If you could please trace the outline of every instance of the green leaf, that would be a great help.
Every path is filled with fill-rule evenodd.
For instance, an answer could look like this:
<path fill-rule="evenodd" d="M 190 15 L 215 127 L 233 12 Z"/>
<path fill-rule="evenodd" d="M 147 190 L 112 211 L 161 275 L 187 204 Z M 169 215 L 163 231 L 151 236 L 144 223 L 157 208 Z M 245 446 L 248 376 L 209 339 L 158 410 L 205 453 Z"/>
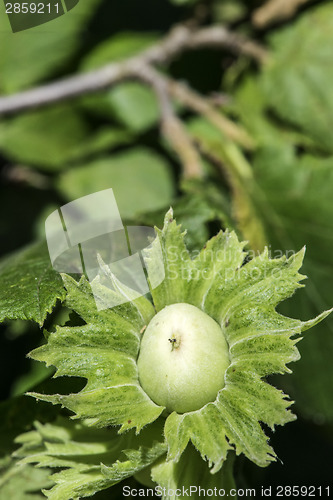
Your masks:
<path fill-rule="evenodd" d="M 115 119 L 129 130 L 133 132 L 143 132 L 148 128 L 157 123 L 159 116 L 159 109 L 154 92 L 149 88 L 137 82 L 121 82 L 114 87 L 98 95 L 84 97 L 81 101 L 84 107 L 92 112 L 105 117 Z M 146 49 L 151 45 L 158 40 L 158 35 L 153 33 L 131 32 L 126 32 L 115 35 L 109 39 L 104 41 L 90 52 L 83 61 L 81 68 L 84 71 L 91 70 L 113 62 L 118 62 L 128 58 L 132 57 Z"/>
<path fill-rule="evenodd" d="M 243 251 L 243 245 L 239 243 L 235 234 L 227 232 L 219 234 L 208 242 L 198 256 L 193 261 L 188 251 L 184 239 L 185 235 L 175 221 L 171 210 L 166 214 L 164 230 L 157 233 L 159 240 L 154 242 L 151 249 L 145 251 L 148 268 L 148 275 L 151 279 L 163 268 L 165 272 L 165 277 L 162 283 L 151 291 L 157 312 L 167 305 L 179 302 L 187 302 L 204 310 L 204 304 L 203 299 L 213 285 L 214 275 L 218 283 L 226 277 L 219 274 L 219 270 L 233 273 L 243 262 L 245 255 Z M 163 263 L 159 262 L 159 243 L 163 252 Z M 214 316 L 211 309 L 207 314 Z"/>
<path fill-rule="evenodd" d="M 30 360 L 30 364 L 29 371 L 18 377 L 15 381 L 12 387 L 11 392 L 11 396 L 13 397 L 23 394 L 29 390 L 31 390 L 37 385 L 43 382 L 49 378 L 53 375 L 53 369 L 47 368 L 43 364 L 35 362 L 32 360 Z"/>
<path fill-rule="evenodd" d="M 20 464 L 37 463 L 37 467 L 60 468 L 64 469 L 52 475 L 51 478 L 55 484 L 53 488 L 44 492 L 47 497 L 53 500 L 66 500 L 94 495 L 98 491 L 109 487 L 145 468 L 165 453 L 166 447 L 163 442 L 162 427 L 162 422 L 158 421 L 143 431 L 137 437 L 133 431 L 119 436 L 115 429 L 93 429 L 88 422 L 74 423 L 60 417 L 56 423 L 42 425 L 36 421 L 35 426 L 36 430 L 23 434 L 15 440 L 21 444 L 21 448 L 16 452 L 16 456 L 22 459 Z"/>
<path fill-rule="evenodd" d="M 34 400 L 21 396 L 0 403 L 0 412 L 2 417 L 0 423 L 0 497 L 12 500 L 41 500 L 42 496 L 39 492 L 42 488 L 50 487 L 52 483 L 49 479 L 50 470 L 39 470 L 28 464 L 22 464 L 18 465 L 17 460 L 12 455 L 16 447 L 14 440 L 21 433 L 31 429 L 33 421 L 37 418 L 42 421 L 54 419 L 57 413 L 53 407 L 44 403 L 38 405 Z"/>
<path fill-rule="evenodd" d="M 103 126 L 91 133 L 87 134 L 83 142 L 77 143 L 73 149 L 71 150 L 67 161 L 81 161 L 86 158 L 105 151 L 108 151 L 117 147 L 122 146 L 131 142 L 132 138 L 131 134 L 126 130 L 119 128 L 107 126 Z"/>
<path fill-rule="evenodd" d="M 118 62 L 133 56 L 149 47 L 157 40 L 158 36 L 156 33 L 138 32 L 132 32 L 128 31 L 119 33 L 102 42 L 85 56 L 81 65 L 81 69 L 85 71 L 89 71 L 111 62 Z"/>
<path fill-rule="evenodd" d="M 165 434 L 168 444 L 168 459 L 178 462 L 187 446 L 190 439 L 194 445 L 200 452 L 202 458 L 209 461 L 209 466 L 215 465 L 210 472 L 214 473 L 220 470 L 227 457 L 227 452 L 232 449 L 226 439 L 226 431 L 222 426 L 219 412 L 214 405 L 207 405 L 198 412 L 193 412 L 181 415 L 172 413 L 166 421 Z"/>
<path fill-rule="evenodd" d="M 128 133 L 120 129 L 106 127 L 92 131 L 83 117 L 73 105 L 59 105 L 52 108 L 33 111 L 0 123 L 0 149 L 10 160 L 26 165 L 36 166 L 40 169 L 51 171 L 66 168 L 66 163 L 83 159 L 87 156 L 101 152 L 129 141 L 130 137 Z"/>
<path fill-rule="evenodd" d="M 48 313 L 52 311 L 58 299 L 63 300 L 65 296 L 65 292 L 60 275 L 53 270 L 45 243 L 38 243 L 25 248 L 4 259 L 0 263 L 0 321 L 7 319 L 24 319 L 33 320 L 42 325 Z"/>
<path fill-rule="evenodd" d="M 304 14 L 299 20 L 286 28 L 275 33 L 271 40 L 272 48 L 272 55 L 270 63 L 265 67 L 264 76 L 264 89 L 267 104 L 272 108 L 278 117 L 283 119 L 300 129 L 316 141 L 319 146 L 329 152 L 333 151 L 331 138 L 333 107 L 333 97 L 327 82 L 331 81 L 333 76 L 331 46 L 333 39 L 333 7 L 330 3 L 312 9 Z"/>
<path fill-rule="evenodd" d="M 200 180 L 195 180 L 187 181 L 182 185 L 183 195 L 172 202 L 175 217 L 182 226 L 187 228 L 185 240 L 188 248 L 191 252 L 198 252 L 209 238 L 209 223 L 214 223 L 223 227 L 233 227 L 229 215 L 229 204 L 225 194 L 212 182 L 210 182 L 206 179 L 204 183 Z M 135 222 L 144 225 L 155 226 L 159 225 L 169 207 L 165 207 L 152 212 L 150 212 L 139 215 Z"/>
<path fill-rule="evenodd" d="M 222 136 L 221 132 L 205 120 L 201 118 L 191 119 L 188 127 L 190 133 L 199 144 L 202 151 L 211 158 L 219 165 L 222 172 L 225 173 L 227 180 L 233 193 L 232 204 L 233 215 L 238 227 L 242 234 L 249 242 L 253 250 L 261 252 L 266 244 L 266 237 L 264 228 L 260 217 L 258 203 L 256 196 L 255 182 L 251 168 L 243 154 L 233 142 Z"/>
<path fill-rule="evenodd" d="M 59 327 L 49 338 L 47 344 L 34 350 L 30 355 L 33 359 L 46 362 L 47 365 L 54 365 L 57 369 L 55 376 L 79 376 L 87 379 L 87 384 L 80 393 L 67 395 L 55 395 L 31 394 L 38 399 L 62 405 L 76 413 L 76 418 L 91 418 L 90 424 L 99 426 L 122 425 L 121 432 L 136 427 L 138 432 L 147 424 L 155 420 L 161 413 L 163 409 L 152 402 L 139 385 L 136 361 L 140 343 L 140 331 L 150 320 L 154 313 L 153 307 L 148 300 L 143 297 L 110 309 L 98 311 L 89 283 L 82 277 L 79 283 L 65 274 L 63 277 L 67 291 L 66 305 L 75 311 L 87 324 L 83 326 L 71 327 Z M 100 299 L 107 294 L 112 294 L 111 290 L 100 286 Z M 95 295 L 99 293 L 95 285 L 94 291 Z"/>
<path fill-rule="evenodd" d="M 127 460 L 122 462 L 117 461 L 116 463 L 110 466 L 103 464 L 101 468 L 104 476 L 113 482 L 117 482 L 132 476 L 150 465 L 166 453 L 167 446 L 163 441 L 163 427 L 164 421 L 161 419 L 147 429 L 145 429 L 138 439 L 140 446 L 136 449 L 123 450 L 123 454 L 126 456 Z"/>
<path fill-rule="evenodd" d="M 46 169 L 53 169 L 61 166 L 68 158 L 73 148 L 84 141 L 87 135 L 87 126 L 79 115 L 72 106 L 66 105 L 62 105 L 47 109 L 30 112 L 21 116 L 0 123 L 0 150 L 10 159 L 24 164 L 36 166 Z"/>
<path fill-rule="evenodd" d="M 164 218 L 164 230 L 157 230 L 157 237 L 153 242 L 150 247 L 143 252 L 144 254 L 150 283 L 159 282 L 159 278 L 163 269 L 164 273 L 164 278 L 160 285 L 155 288 L 150 287 L 155 307 L 157 312 L 166 306 L 175 303 L 186 302 L 185 298 L 189 275 L 185 271 L 191 268 L 191 258 L 184 241 L 184 234 L 173 218 L 173 212 L 171 208 Z M 160 251 L 162 247 L 162 256 Z"/>
<path fill-rule="evenodd" d="M 152 151 L 142 148 L 137 148 L 100 159 L 66 172 L 61 176 L 58 185 L 60 191 L 66 198 L 70 200 L 111 187 L 114 191 L 121 216 L 126 218 L 133 217 L 138 213 L 159 208 L 169 204 L 173 195 L 173 185 L 168 164 L 164 159 Z"/>
<path fill-rule="evenodd" d="M 2 498 L 7 498 L 13 500 L 42 500 L 42 495 L 38 492 L 44 488 L 50 487 L 52 483 L 49 478 L 50 470 L 41 470 L 29 465 L 20 465 L 19 467 L 15 461 L 12 466 L 7 469 L 4 473 L 0 475 L 0 494 Z"/>
<path fill-rule="evenodd" d="M 235 483 L 233 479 L 233 456 L 230 454 L 221 471 L 216 474 L 211 474 L 207 465 L 202 463 L 200 456 L 190 444 L 178 463 L 161 460 L 156 464 L 152 466 L 152 479 L 159 484 L 162 495 L 163 500 L 176 500 L 176 498 L 187 498 L 190 493 L 193 498 L 199 497 L 199 487 L 206 491 L 216 489 L 216 494 L 209 495 L 213 498 L 217 498 L 221 496 L 229 496 L 231 488 L 235 488 Z M 174 493 L 180 488 L 180 496 Z M 174 491 L 173 495 L 167 493 Z"/>
<path fill-rule="evenodd" d="M 128 128 L 131 132 L 142 132 L 157 123 L 160 115 L 159 109 L 156 97 L 153 91 L 146 86 L 135 82 L 125 82 L 118 85 L 109 91 L 106 100 L 111 113 L 119 122 Z"/>
<path fill-rule="evenodd" d="M 11 93 L 31 86 L 41 80 L 58 72 L 75 54 L 81 43 L 82 35 L 86 29 L 88 23 L 99 4 L 101 0 L 92 0 L 88 2 L 81 2 L 71 11 L 48 23 L 30 29 L 12 34 L 4 4 L 0 4 L 0 93 Z"/>
<path fill-rule="evenodd" d="M 278 127 L 278 124 L 272 120 L 270 120 L 267 112 L 265 96 L 262 87 L 262 81 L 259 77 L 246 77 L 245 80 L 236 90 L 235 95 L 235 100 L 231 109 L 240 116 L 243 123 L 255 138 L 258 146 L 269 143 L 273 144 L 277 141 L 280 142 L 282 137 L 284 141 L 290 143 L 290 138 L 294 142 L 294 132 L 282 127 Z"/>
<path fill-rule="evenodd" d="M 247 13 L 247 6 L 242 2 L 238 0 L 218 0 L 213 6 L 214 21 L 219 23 L 230 24 L 239 21 L 245 17 Z"/>

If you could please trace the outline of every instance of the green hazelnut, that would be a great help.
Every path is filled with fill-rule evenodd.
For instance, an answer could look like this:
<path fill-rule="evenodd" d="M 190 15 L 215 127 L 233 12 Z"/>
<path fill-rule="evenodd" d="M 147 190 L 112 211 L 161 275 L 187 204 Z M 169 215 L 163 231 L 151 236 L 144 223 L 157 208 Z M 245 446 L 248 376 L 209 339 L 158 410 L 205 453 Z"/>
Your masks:
<path fill-rule="evenodd" d="M 138 362 L 139 379 L 142 387 L 152 400 L 157 404 L 165 407 L 170 412 L 174 411 L 181 413 L 198 410 L 206 404 L 215 401 L 218 391 L 225 386 L 224 375 L 226 370 L 230 363 L 228 352 L 228 346 L 222 330 L 216 321 L 195 306 L 184 303 L 178 303 L 166 307 L 156 314 L 147 327 L 142 337 Z"/>

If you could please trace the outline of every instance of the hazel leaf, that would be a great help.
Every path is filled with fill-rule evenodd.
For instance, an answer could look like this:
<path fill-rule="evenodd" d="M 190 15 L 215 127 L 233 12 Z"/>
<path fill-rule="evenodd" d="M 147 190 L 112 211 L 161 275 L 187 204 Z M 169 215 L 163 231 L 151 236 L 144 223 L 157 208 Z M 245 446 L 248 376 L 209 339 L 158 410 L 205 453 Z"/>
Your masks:
<path fill-rule="evenodd" d="M 244 243 L 239 242 L 234 232 L 222 232 L 208 241 L 204 248 L 194 260 L 191 257 L 184 240 L 186 232 L 182 232 L 180 227 L 173 218 L 173 212 L 170 208 L 165 217 L 163 230 L 156 229 L 158 239 L 145 252 L 145 260 L 147 264 L 148 274 L 150 281 L 157 279 L 161 272 L 165 273 L 165 278 L 159 286 L 150 289 L 157 312 L 167 305 L 182 302 L 186 302 L 203 309 L 203 303 L 208 293 L 213 286 L 215 281 L 219 283 L 228 278 L 228 273 L 233 279 L 233 274 L 242 264 L 246 255 L 243 251 Z"/>
<path fill-rule="evenodd" d="M 41 242 L 29 246 L 8 257 L 0 261 L 0 322 L 6 319 L 14 319 L 33 320 L 42 325 L 48 313 L 52 311 L 58 299 L 63 300 L 65 296 L 65 291 L 60 276 L 52 267 L 45 243 Z"/>
<path fill-rule="evenodd" d="M 151 292 L 154 304 L 157 312 L 167 305 L 186 301 L 182 299 L 187 295 L 188 281 L 188 273 L 191 268 L 191 258 L 184 241 L 184 237 L 185 233 L 182 233 L 180 227 L 173 218 L 173 211 L 171 208 L 167 213 L 164 220 L 164 227 L 168 227 L 168 231 L 156 229 L 158 239 L 154 240 L 150 248 L 146 249 L 144 253 L 145 261 L 148 272 L 149 281 L 151 286 Z M 158 282 L 162 271 L 165 275 L 163 280 L 156 288 L 152 283 Z"/>
<path fill-rule="evenodd" d="M 293 23 L 280 30 L 274 31 L 270 39 L 272 57 L 263 72 L 263 85 L 258 85 L 270 109 L 278 118 L 292 124 L 294 130 L 303 132 L 314 140 L 319 147 L 330 154 L 332 153 L 332 145 L 331 136 L 333 101 L 327 82 L 332 76 L 331 54 L 328 48 L 332 44 L 333 11 L 331 2 L 308 10 Z M 299 49 L 295 54 L 295 43 Z"/>
<path fill-rule="evenodd" d="M 214 464 L 214 468 L 211 472 L 215 472 L 221 468 L 227 456 L 227 453 L 231 448 L 226 439 L 226 433 L 222 426 L 219 412 L 215 405 L 210 404 L 197 411 L 181 415 L 174 412 L 168 417 L 165 427 L 165 434 L 168 444 L 168 458 L 177 462 L 186 448 L 190 439 L 200 453 L 203 459 L 207 458 L 210 465 Z"/>
<path fill-rule="evenodd" d="M 67 290 L 66 305 L 78 313 L 86 323 L 82 326 L 68 327 L 57 327 L 56 331 L 49 336 L 48 343 L 34 350 L 30 355 L 33 359 L 46 362 L 47 366 L 54 365 L 57 369 L 55 376 L 79 376 L 87 379 L 87 385 L 78 394 L 60 395 L 29 394 L 38 399 L 61 405 L 76 413 L 75 418 L 91 418 L 91 425 L 103 426 L 121 424 L 121 432 L 136 426 L 139 432 L 144 425 L 155 420 L 164 409 L 154 404 L 141 388 L 138 379 L 136 360 L 140 344 L 140 330 L 146 325 L 153 313 L 153 306 L 143 297 L 110 309 L 98 311 L 90 285 L 83 276 L 79 283 L 64 274 L 64 282 Z"/>
<path fill-rule="evenodd" d="M 166 449 L 162 436 L 163 421 L 157 420 L 148 430 L 144 430 L 138 438 L 133 430 L 121 436 L 117 434 L 116 429 L 97 429 L 91 428 L 88 421 L 72 422 L 63 418 L 59 418 L 54 424 L 45 424 L 35 423 L 35 430 L 19 435 L 15 441 L 22 445 L 16 452 L 16 456 L 21 459 L 21 464 L 27 464 L 36 463 L 38 467 L 59 468 L 64 469 L 51 475 L 51 480 L 56 484 L 49 490 L 44 490 L 44 494 L 51 500 L 65 500 L 90 496 L 101 490 L 105 489 L 132 475 L 135 471 L 139 471 L 151 464 L 164 454 Z"/>

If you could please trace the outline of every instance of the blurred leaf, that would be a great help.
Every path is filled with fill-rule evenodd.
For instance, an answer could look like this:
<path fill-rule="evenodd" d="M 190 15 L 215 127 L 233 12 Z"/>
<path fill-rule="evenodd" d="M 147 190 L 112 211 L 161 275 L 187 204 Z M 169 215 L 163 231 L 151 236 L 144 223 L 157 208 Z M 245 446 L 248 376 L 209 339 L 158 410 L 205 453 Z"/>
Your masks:
<path fill-rule="evenodd" d="M 18 465 L 16 460 L 12 459 L 10 465 L 0 473 L 0 496 L 4 499 L 6 498 L 12 500 L 41 500 L 46 497 L 39 491 L 49 487 L 54 483 L 49 478 L 50 474 L 50 470 L 46 469 L 38 469 L 30 465 Z"/>
<path fill-rule="evenodd" d="M 9 456 L 16 447 L 13 441 L 13 438 L 32 427 L 33 420 L 37 419 L 43 422 L 52 420 L 59 412 L 60 409 L 43 402 L 38 403 L 33 399 L 26 396 L 19 396 L 6 401 L 0 402 L 0 412 L 2 417 L 0 421 L 0 467 L 8 460 L 2 457 Z"/>
<path fill-rule="evenodd" d="M 5 337 L 10 340 L 15 340 L 24 335 L 28 332 L 31 331 L 31 323 L 25 320 L 21 320 L 18 319 L 14 320 L 6 320 L 6 324 Z"/>
<path fill-rule="evenodd" d="M 233 193 L 232 204 L 233 215 L 238 228 L 249 242 L 253 250 L 261 252 L 266 244 L 266 238 L 264 228 L 258 212 L 257 199 L 255 189 L 255 183 L 251 169 L 242 153 L 233 142 L 223 137 L 219 130 L 202 118 L 196 118 L 189 121 L 189 131 L 199 145 L 201 150 L 207 157 L 217 165 L 220 171 L 225 177 L 229 184 Z"/>
<path fill-rule="evenodd" d="M 315 315 L 333 305 L 333 271 L 332 267 L 333 241 L 333 158 L 322 159 L 307 155 L 297 159 L 294 149 L 288 145 L 278 143 L 261 148 L 254 159 L 254 172 L 258 187 L 261 191 L 261 216 L 265 222 L 266 229 L 274 256 L 281 253 L 296 251 L 306 244 L 307 248 L 304 264 L 304 271 L 308 276 L 309 280 L 305 289 L 306 293 L 296 294 L 293 299 L 280 308 L 283 313 L 294 317 Z M 307 334 L 300 348 L 302 358 L 293 369 L 293 377 L 285 377 L 279 381 L 285 390 L 291 393 L 303 415 L 333 422 L 332 388 L 333 384 L 333 320 L 329 317 L 322 325 L 318 325 L 311 333 Z"/>
<path fill-rule="evenodd" d="M 175 217 L 180 224 L 187 229 L 185 239 L 187 247 L 191 251 L 196 251 L 202 248 L 211 235 L 210 225 L 213 226 L 212 231 L 216 234 L 221 227 L 234 229 L 228 214 L 230 210 L 229 203 L 225 193 L 222 192 L 222 188 L 207 180 L 203 183 L 200 179 L 183 182 L 183 195 L 172 202 Z M 145 225 L 162 227 L 165 213 L 170 207 L 166 206 L 158 210 L 145 213 L 140 215 L 136 222 Z"/>
<path fill-rule="evenodd" d="M 6 319 L 24 319 L 33 320 L 42 325 L 47 315 L 53 308 L 58 299 L 63 300 L 65 296 L 65 292 L 60 274 L 53 270 L 45 243 L 37 243 L 19 251 L 12 255 L 0 261 L 0 322 Z"/>
<path fill-rule="evenodd" d="M 119 122 L 125 125 L 130 130 L 136 132 L 141 132 L 158 122 L 159 115 L 159 109 L 155 95 L 151 89 L 136 82 L 126 82 L 117 86 L 110 90 L 106 98 L 113 116 L 117 118 Z"/>
<path fill-rule="evenodd" d="M 246 14 L 246 9 L 245 4 L 238 0 L 218 0 L 213 3 L 214 20 L 217 22 L 230 23 L 238 21 L 243 18 Z"/>
<path fill-rule="evenodd" d="M 266 101 L 279 118 L 283 119 L 305 132 L 317 142 L 321 147 L 329 152 L 333 151 L 332 139 L 333 115 L 333 94 L 329 83 L 333 78 L 333 53 L 331 49 L 333 41 L 333 5 L 329 3 L 313 9 L 304 14 L 297 22 L 278 32 L 272 38 L 272 57 L 264 72 L 264 86 Z"/>
<path fill-rule="evenodd" d="M 72 161 L 78 161 L 102 152 L 131 142 L 132 136 L 128 131 L 118 128 L 107 126 L 103 126 L 87 137 L 86 137 L 84 141 L 77 144 L 70 153 L 69 160 Z"/>
<path fill-rule="evenodd" d="M 157 40 L 158 35 L 154 33 L 132 32 L 126 32 L 126 31 L 115 35 L 108 39 L 102 42 L 84 57 L 81 67 L 82 70 L 87 71 L 97 68 L 105 64 L 113 62 L 118 62 L 129 57 L 133 56 L 152 45 Z"/>
<path fill-rule="evenodd" d="M 181 225 L 187 228 L 185 240 L 187 247 L 191 250 L 197 250 L 202 248 L 211 235 L 211 232 L 217 233 L 221 227 L 232 229 L 232 224 L 228 215 L 229 204 L 220 189 L 212 183 L 207 181 L 203 184 L 198 181 L 193 181 L 188 185 L 183 187 L 186 194 L 181 198 L 173 202 L 174 216 Z M 210 231 L 210 223 L 212 226 L 212 231 Z"/>
<path fill-rule="evenodd" d="M 19 117 L 0 122 L 0 149 L 10 160 L 27 165 L 36 166 L 44 170 L 57 170 L 65 167 L 65 163 L 74 160 L 81 160 L 87 156 L 109 149 L 129 141 L 130 135 L 125 131 L 117 128 L 105 127 L 92 131 L 85 120 L 73 105 L 67 104 L 23 114 Z"/>
<path fill-rule="evenodd" d="M 235 98 L 230 106 L 230 111 L 237 114 L 255 139 L 258 146 L 263 145 L 279 143 L 283 140 L 286 144 L 302 146 L 311 149 L 317 149 L 314 140 L 301 130 L 297 130 L 284 122 L 274 119 L 268 111 L 261 78 L 255 77 L 253 75 L 246 78 L 235 92 Z"/>
<path fill-rule="evenodd" d="M 151 467 L 152 474 L 152 478 L 165 490 L 162 495 L 162 500 L 175 500 L 178 498 L 185 499 L 186 495 L 177 496 L 175 492 L 178 488 L 182 491 L 186 491 L 193 487 L 191 496 L 198 499 L 201 495 L 197 493 L 201 489 L 207 492 L 216 490 L 222 492 L 223 489 L 225 496 L 232 496 L 230 490 L 236 486 L 233 476 L 233 471 L 234 457 L 230 452 L 222 468 L 219 472 L 212 474 L 207 464 L 202 462 L 200 455 L 192 445 L 189 445 L 177 463 L 173 461 L 167 461 L 163 458 Z M 212 495 L 213 498 L 218 498 L 218 495 Z"/>
<path fill-rule="evenodd" d="M 269 118 L 266 111 L 266 103 L 262 88 L 261 80 L 257 77 L 247 77 L 240 87 L 236 90 L 235 99 L 231 108 L 234 111 L 240 116 L 244 124 L 256 139 L 257 143 L 260 144 L 274 143 L 277 139 L 279 140 L 281 135 L 286 133 L 285 129 L 276 127 Z"/>
<path fill-rule="evenodd" d="M 1 416 L 0 425 L 0 498 L 11 500 L 40 500 L 45 497 L 39 492 L 43 488 L 51 487 L 52 481 L 49 480 L 50 470 L 44 469 L 45 470 L 37 469 L 29 464 L 17 465 L 17 460 L 11 456 L 17 446 L 14 441 L 17 435 L 30 429 L 34 420 L 37 419 L 43 422 L 54 419 L 59 410 L 45 403 L 37 403 L 31 398 L 22 396 L 0 403 L 0 412 Z"/>
<path fill-rule="evenodd" d="M 43 425 L 36 421 L 34 430 L 18 436 L 17 441 L 22 445 L 15 455 L 23 459 L 20 463 L 36 463 L 41 467 L 62 468 L 51 476 L 55 484 L 51 490 L 44 491 L 46 496 L 54 500 L 66 500 L 93 496 L 96 492 L 110 487 L 127 478 L 149 465 L 166 452 L 166 446 L 163 442 L 163 419 L 157 421 L 137 435 L 132 430 L 120 436 L 114 428 L 99 429 L 91 428 L 88 421 L 74 422 L 67 419 L 59 418 L 56 423 Z M 109 498 L 114 498 L 112 492 Z"/>
<path fill-rule="evenodd" d="M 48 368 L 44 365 L 40 363 L 35 362 L 34 360 L 30 360 L 30 368 L 29 372 L 23 375 L 16 379 L 11 390 L 11 397 L 22 395 L 26 392 L 33 389 L 36 385 L 41 383 L 48 378 L 53 374 L 54 370 L 53 368 Z"/>
<path fill-rule="evenodd" d="M 127 127 L 130 131 L 141 132 L 148 128 L 158 121 L 159 113 L 155 95 L 152 90 L 141 84 L 134 82 L 122 82 L 102 94 L 84 97 L 82 100 L 83 105 L 88 109 L 93 112 L 108 118 L 113 118 Z M 133 56 L 147 48 L 159 39 L 157 34 L 149 33 L 143 33 L 127 32 L 118 34 L 103 42 L 87 55 L 82 64 L 82 71 L 90 70 L 113 62 L 117 62 Z"/>
<path fill-rule="evenodd" d="M 84 142 L 88 131 L 87 126 L 78 113 L 69 105 L 62 105 L 51 108 L 35 111 L 4 121 L 0 125 L 0 149 L 10 160 L 49 169 L 53 169 L 63 164 L 70 154 L 73 148 Z"/>
<path fill-rule="evenodd" d="M 6 14 L 4 3 L 0 3 L 0 93 L 11 93 L 23 88 L 27 88 L 48 76 L 53 75 L 63 67 L 72 57 L 79 47 L 88 22 L 96 10 L 101 0 L 91 0 L 87 2 L 82 2 L 65 15 L 29 30 L 24 31 L 13 34 Z"/>
<path fill-rule="evenodd" d="M 173 196 L 173 186 L 168 163 L 161 157 L 148 149 L 138 148 L 109 157 L 105 157 L 63 173 L 58 184 L 59 190 L 69 201 L 107 188 L 113 188 L 121 216 L 130 218 L 141 212 L 158 209 L 170 203 Z"/>

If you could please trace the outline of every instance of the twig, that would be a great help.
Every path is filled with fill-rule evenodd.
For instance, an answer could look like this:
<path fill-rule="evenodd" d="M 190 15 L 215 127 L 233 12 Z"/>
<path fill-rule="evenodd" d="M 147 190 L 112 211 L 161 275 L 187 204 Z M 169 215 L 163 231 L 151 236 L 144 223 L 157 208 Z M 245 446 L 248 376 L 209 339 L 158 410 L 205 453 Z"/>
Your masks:
<path fill-rule="evenodd" d="M 194 178 L 199 178 L 203 176 L 203 170 L 200 156 L 196 149 L 181 120 L 175 115 L 169 117 L 169 119 L 162 122 L 162 132 L 166 139 L 170 141 L 173 147 L 179 156 L 183 166 L 183 176 L 185 179 Z"/>
<path fill-rule="evenodd" d="M 267 56 L 266 50 L 256 43 L 236 33 L 231 32 L 221 26 L 215 26 L 194 31 L 185 26 L 179 26 L 174 29 L 159 43 L 147 49 L 137 56 L 119 63 L 109 64 L 96 70 L 62 79 L 36 88 L 0 98 L 0 115 L 11 114 L 25 110 L 39 107 L 67 99 L 102 90 L 124 79 L 132 78 L 138 66 L 166 64 L 185 51 L 206 47 L 215 48 L 226 48 L 232 52 L 245 54 L 260 63 L 266 62 Z"/>
<path fill-rule="evenodd" d="M 186 46 L 187 50 L 207 47 L 212 48 L 225 48 L 236 54 L 240 53 L 249 57 L 261 64 L 267 63 L 268 57 L 268 52 L 264 47 L 240 34 L 232 32 L 221 26 L 214 26 L 209 28 L 199 30 L 190 37 Z"/>
<path fill-rule="evenodd" d="M 6 165 L 0 177 L 1 181 L 1 177 L 6 181 L 10 183 L 19 184 L 24 183 L 28 185 L 37 189 L 46 189 L 50 188 L 51 184 L 50 179 L 46 176 L 23 165 Z"/>
<path fill-rule="evenodd" d="M 172 121 L 175 122 L 175 116 L 169 98 L 168 94 L 179 101 L 190 109 L 204 116 L 226 136 L 248 149 L 252 149 L 254 145 L 252 140 L 246 131 L 240 127 L 216 110 L 212 104 L 206 99 L 188 86 L 158 72 L 152 67 L 148 65 L 144 66 L 140 64 L 135 71 L 133 67 L 133 74 L 140 80 L 147 83 L 154 89 L 159 101 L 162 115 L 162 121 L 170 123 L 172 114 Z M 175 123 L 171 129 L 175 129 Z M 182 132 L 181 136 L 185 136 Z"/>
<path fill-rule="evenodd" d="M 140 66 L 137 70 L 137 77 L 142 81 L 150 85 L 155 92 L 160 106 L 161 116 L 161 131 L 165 138 L 170 144 L 180 159 L 183 169 L 183 178 L 198 178 L 203 176 L 203 171 L 200 156 L 195 147 L 181 120 L 177 116 L 174 112 L 169 96 L 169 81 L 164 77 L 160 73 L 150 66 Z"/>
<path fill-rule="evenodd" d="M 168 81 L 168 90 L 171 95 L 192 110 L 204 116 L 226 136 L 248 149 L 252 149 L 254 145 L 253 141 L 246 131 L 224 116 L 218 111 L 215 108 L 210 102 L 198 93 L 188 87 L 188 86 L 169 78 Z"/>
<path fill-rule="evenodd" d="M 265 28 L 274 23 L 279 21 L 283 21 L 288 19 L 292 17 L 296 12 L 300 6 L 308 2 L 310 0 L 268 0 L 265 4 L 256 10 L 255 11 L 252 18 L 252 21 L 255 27 L 260 28 Z"/>

